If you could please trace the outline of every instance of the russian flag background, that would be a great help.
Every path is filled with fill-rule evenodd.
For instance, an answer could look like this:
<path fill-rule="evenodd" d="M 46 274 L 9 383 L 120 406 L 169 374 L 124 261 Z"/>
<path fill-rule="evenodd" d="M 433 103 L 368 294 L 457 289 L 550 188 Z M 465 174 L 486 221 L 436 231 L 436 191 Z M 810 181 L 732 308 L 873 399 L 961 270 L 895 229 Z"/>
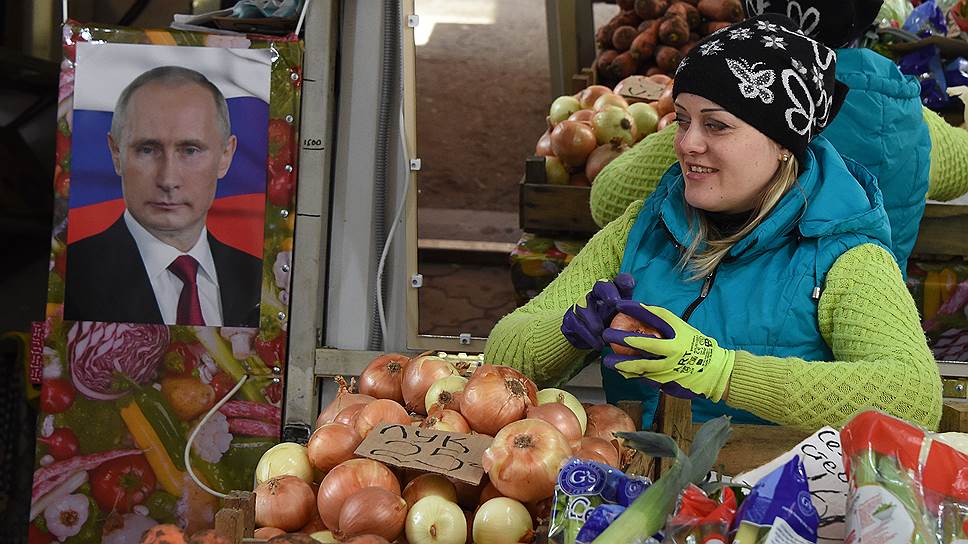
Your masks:
<path fill-rule="evenodd" d="M 67 238 L 69 244 L 101 232 L 115 222 L 124 211 L 120 176 L 115 173 L 107 141 L 115 102 L 122 89 L 138 75 L 157 66 L 176 65 L 194 69 L 205 74 L 226 96 L 232 129 L 239 142 L 229 171 L 218 183 L 215 200 L 208 214 L 207 227 L 214 236 L 224 243 L 261 258 L 263 253 L 266 175 L 267 171 L 270 61 L 269 50 L 226 49 L 201 47 L 82 43 L 78 43 L 73 120 L 70 187 Z"/>

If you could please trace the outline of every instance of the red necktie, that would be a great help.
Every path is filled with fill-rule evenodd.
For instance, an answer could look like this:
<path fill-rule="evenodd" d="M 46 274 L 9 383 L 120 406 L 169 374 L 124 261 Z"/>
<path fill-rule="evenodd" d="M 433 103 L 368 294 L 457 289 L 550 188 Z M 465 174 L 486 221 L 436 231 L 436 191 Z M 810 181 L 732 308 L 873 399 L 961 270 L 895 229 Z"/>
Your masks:
<path fill-rule="evenodd" d="M 189 255 L 180 255 L 167 268 L 182 281 L 183 285 L 179 298 L 177 308 L 176 325 L 205 325 L 201 309 L 196 278 L 199 263 Z"/>

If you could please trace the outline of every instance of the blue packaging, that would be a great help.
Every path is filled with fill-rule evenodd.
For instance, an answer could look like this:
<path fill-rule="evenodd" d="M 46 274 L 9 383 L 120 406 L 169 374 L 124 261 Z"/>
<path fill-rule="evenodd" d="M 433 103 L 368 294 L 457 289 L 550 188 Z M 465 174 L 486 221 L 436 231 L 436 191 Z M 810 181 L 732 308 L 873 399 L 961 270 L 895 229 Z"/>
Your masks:
<path fill-rule="evenodd" d="M 777 532 L 776 536 L 780 541 L 816 543 L 819 516 L 812 502 L 808 482 L 803 465 L 798 456 L 794 456 L 790 461 L 775 470 L 756 483 L 749 495 L 738 508 L 733 527 L 735 533 L 733 544 L 756 544 L 766 539 L 773 531 Z"/>

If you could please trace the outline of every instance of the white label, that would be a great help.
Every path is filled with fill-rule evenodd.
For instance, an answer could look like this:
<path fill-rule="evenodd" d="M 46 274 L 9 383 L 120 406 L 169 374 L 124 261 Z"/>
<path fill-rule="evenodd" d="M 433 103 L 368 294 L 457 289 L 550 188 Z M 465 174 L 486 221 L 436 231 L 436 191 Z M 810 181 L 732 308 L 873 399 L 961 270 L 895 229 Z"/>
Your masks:
<path fill-rule="evenodd" d="M 879 486 L 867 485 L 858 488 L 849 499 L 847 522 L 847 536 L 844 544 L 906 544 L 911 541 L 914 530 L 914 523 L 906 509 L 896 496 Z"/>
<path fill-rule="evenodd" d="M 810 541 L 800 536 L 786 521 L 778 517 L 773 520 L 772 527 L 763 542 L 763 544 L 812 544 Z"/>

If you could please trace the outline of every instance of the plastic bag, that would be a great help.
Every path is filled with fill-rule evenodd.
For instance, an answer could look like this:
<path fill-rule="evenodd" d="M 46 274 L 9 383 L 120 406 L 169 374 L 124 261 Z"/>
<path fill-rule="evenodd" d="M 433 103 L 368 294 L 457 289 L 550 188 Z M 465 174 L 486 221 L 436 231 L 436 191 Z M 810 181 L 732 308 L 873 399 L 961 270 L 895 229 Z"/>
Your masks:
<path fill-rule="evenodd" d="M 883 27 L 885 22 L 890 26 L 898 28 L 907 20 L 913 10 L 913 7 L 909 0 L 885 0 L 882 5 L 878 14 L 877 19 Z"/>
<path fill-rule="evenodd" d="M 855 416 L 841 432 L 843 451 L 850 475 L 847 516 L 848 533 L 844 544 L 880 538 L 883 534 L 893 535 L 892 542 L 909 542 L 913 544 L 940 544 L 965 539 L 968 519 L 968 456 L 940 440 L 937 436 L 896 418 L 876 411 L 868 411 Z"/>
<path fill-rule="evenodd" d="M 730 487 L 723 487 L 718 501 L 712 499 L 697 486 L 691 485 L 683 491 L 677 512 L 668 522 L 665 528 L 665 539 L 662 544 L 694 544 L 720 542 L 728 542 L 727 535 L 735 517 L 737 505 L 736 495 Z"/>
<path fill-rule="evenodd" d="M 775 470 L 757 483 L 750 494 L 739 507 L 734 522 L 736 533 L 733 540 L 734 544 L 757 544 L 763 542 L 781 542 L 816 543 L 819 517 L 812 501 L 804 467 L 798 456 L 794 456 L 790 461 Z"/>
<path fill-rule="evenodd" d="M 935 2 L 935 0 L 929 0 L 915 7 L 907 19 L 906 19 L 902 28 L 907 31 L 914 33 L 921 37 L 927 37 L 933 35 L 945 36 L 947 33 L 947 25 L 944 12 Z"/>

